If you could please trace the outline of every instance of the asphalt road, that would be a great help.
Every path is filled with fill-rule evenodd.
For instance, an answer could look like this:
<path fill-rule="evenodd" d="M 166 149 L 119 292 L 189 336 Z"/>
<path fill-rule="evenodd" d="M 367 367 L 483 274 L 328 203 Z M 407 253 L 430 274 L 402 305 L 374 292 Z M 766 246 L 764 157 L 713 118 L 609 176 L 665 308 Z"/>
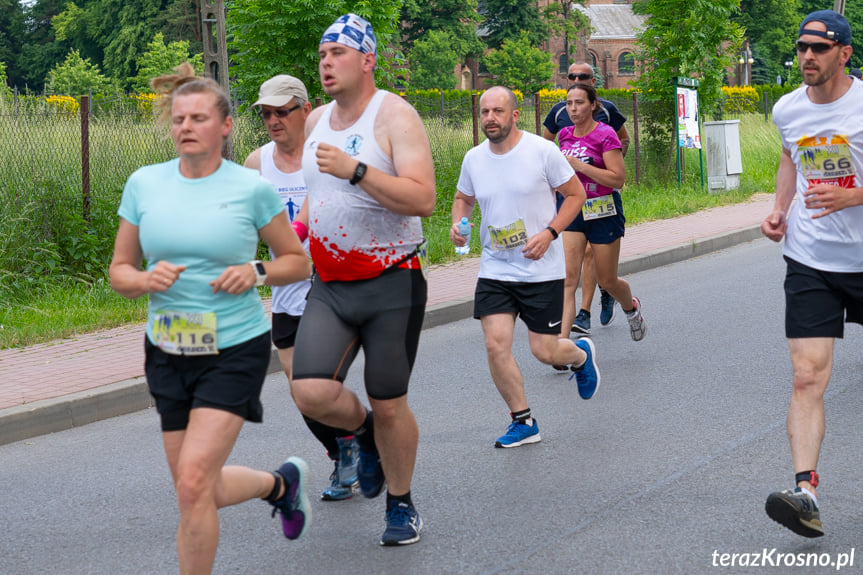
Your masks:
<path fill-rule="evenodd" d="M 816 573 L 836 571 L 863 573 L 863 444 L 860 440 L 863 367 L 860 326 L 851 326 L 836 347 L 834 375 L 826 397 L 828 430 L 819 470 L 822 478 L 819 501 L 827 536 L 815 540 L 803 539 L 769 520 L 762 509 L 768 492 L 791 486 L 793 476 L 784 428 L 791 374 L 783 328 L 782 262 L 778 245 L 762 240 L 628 277 L 641 301 L 649 328 L 644 342 L 632 342 L 622 316 L 609 328 L 593 327 L 603 383 L 593 400 L 580 400 L 573 382 L 530 357 L 524 327 L 517 327 L 515 353 L 526 378 L 528 398 L 544 439 L 538 444 L 509 450 L 493 449 L 493 441 L 508 425 L 508 412 L 489 378 L 479 322 L 469 319 L 424 331 L 410 394 L 421 433 L 413 495 L 426 524 L 421 543 L 403 548 L 382 548 L 376 543 L 383 528 L 384 499 L 319 502 L 332 466 L 302 423 L 280 374 L 270 377 L 264 391 L 265 424 L 246 426 L 229 462 L 273 469 L 288 455 L 301 455 L 311 464 L 314 522 L 306 538 L 293 543 L 284 539 L 266 504 L 253 501 L 221 512 L 222 537 L 215 573 L 585 573 L 589 574 L 751 572 L 756 561 L 775 573 Z M 148 410 L 0 447 L 0 574 L 156 574 L 177 572 L 173 537 L 178 519 L 154 410 Z M 362 358 L 351 371 L 348 386 L 359 388 Z M 807 561 L 824 563 L 823 567 L 785 566 Z"/>

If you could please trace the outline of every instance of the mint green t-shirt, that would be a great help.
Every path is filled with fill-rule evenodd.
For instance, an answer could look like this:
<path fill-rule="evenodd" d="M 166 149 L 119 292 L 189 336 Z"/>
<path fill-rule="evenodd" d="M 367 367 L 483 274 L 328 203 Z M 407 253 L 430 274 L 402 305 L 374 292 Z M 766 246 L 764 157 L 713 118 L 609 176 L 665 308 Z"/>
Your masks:
<path fill-rule="evenodd" d="M 216 172 L 204 178 L 190 179 L 179 174 L 179 158 L 165 163 L 143 167 L 132 174 L 126 183 L 118 212 L 119 216 L 139 228 L 139 238 L 148 271 L 162 260 L 187 268 L 166 292 L 150 293 L 147 335 L 153 343 L 153 327 L 156 310 L 202 313 L 216 312 L 218 348 L 222 349 L 245 342 L 266 332 L 271 327 L 256 289 L 252 288 L 239 296 L 220 291 L 214 294 L 210 285 L 228 266 L 244 264 L 255 258 L 259 239 L 258 230 L 284 211 L 284 206 L 274 187 L 255 172 L 224 159 Z"/>

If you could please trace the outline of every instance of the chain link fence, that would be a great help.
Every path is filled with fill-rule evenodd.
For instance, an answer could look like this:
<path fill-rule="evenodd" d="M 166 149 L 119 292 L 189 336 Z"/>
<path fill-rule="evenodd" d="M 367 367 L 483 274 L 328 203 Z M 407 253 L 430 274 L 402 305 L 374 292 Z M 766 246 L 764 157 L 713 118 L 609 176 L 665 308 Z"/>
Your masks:
<path fill-rule="evenodd" d="M 126 179 L 138 167 L 171 159 L 176 156 L 168 127 L 156 123 L 152 96 L 124 96 L 93 99 L 87 114 L 85 98 L 27 96 L 13 99 L 0 97 L 0 291 L 7 283 L 59 272 L 83 278 L 101 277 L 109 261 L 117 224 L 116 212 Z M 464 154 L 484 137 L 479 129 L 478 94 L 405 97 L 422 117 L 430 140 L 437 180 L 438 204 L 427 225 L 449 227 L 450 208 Z M 628 182 L 638 182 L 645 167 L 659 164 L 645 152 L 638 114 L 638 101 L 615 99 L 615 103 L 628 120 L 626 125 L 631 138 L 630 150 L 625 159 Z M 234 115 L 233 158 L 240 164 L 250 152 L 267 141 L 266 131 L 254 112 L 247 111 Z M 518 127 L 542 135 L 542 121 L 559 98 L 528 95 L 521 100 Z M 728 117 L 758 113 L 749 102 L 725 101 L 722 108 Z M 435 259 L 435 250 L 450 251 L 450 246 L 430 246 L 430 255 Z"/>

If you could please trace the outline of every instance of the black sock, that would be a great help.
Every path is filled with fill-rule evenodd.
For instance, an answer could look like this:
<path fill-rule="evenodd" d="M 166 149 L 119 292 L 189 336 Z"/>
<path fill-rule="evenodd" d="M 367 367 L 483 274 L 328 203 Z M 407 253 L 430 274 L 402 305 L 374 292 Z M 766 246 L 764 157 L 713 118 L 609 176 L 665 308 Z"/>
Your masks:
<path fill-rule="evenodd" d="M 511 414 L 513 421 L 525 424 L 527 420 L 531 418 L 531 412 L 530 407 L 526 409 L 521 411 L 515 412 L 511 412 Z"/>
<path fill-rule="evenodd" d="M 366 418 L 362 426 L 358 429 L 354 431 L 354 435 L 356 438 L 359 445 L 366 448 L 375 449 L 373 412 L 369 410 L 366 414 Z"/>
<path fill-rule="evenodd" d="M 392 501 L 403 502 L 412 506 L 411 493 L 410 491 L 403 495 L 396 496 L 387 491 L 387 506 L 389 509 L 389 505 Z"/>

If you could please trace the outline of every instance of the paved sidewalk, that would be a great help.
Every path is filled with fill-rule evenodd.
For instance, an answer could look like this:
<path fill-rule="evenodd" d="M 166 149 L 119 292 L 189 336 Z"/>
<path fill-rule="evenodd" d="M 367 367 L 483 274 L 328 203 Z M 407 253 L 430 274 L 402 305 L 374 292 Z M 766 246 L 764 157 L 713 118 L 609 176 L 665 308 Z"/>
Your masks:
<path fill-rule="evenodd" d="M 0 445 L 85 424 L 153 406 L 143 376 L 143 325 L 132 325 L 23 348 L 0 351 Z M 759 225 L 773 205 L 773 194 L 758 194 L 748 203 L 715 208 L 674 219 L 650 222 L 629 227 L 622 242 L 620 270 L 621 276 L 673 263 L 761 237 Z M 432 267 L 429 272 L 429 296 L 424 329 L 469 317 L 472 313 L 473 292 L 479 265 L 479 257 L 470 257 L 457 262 Z M 280 369 L 274 357 L 270 370 Z"/>

